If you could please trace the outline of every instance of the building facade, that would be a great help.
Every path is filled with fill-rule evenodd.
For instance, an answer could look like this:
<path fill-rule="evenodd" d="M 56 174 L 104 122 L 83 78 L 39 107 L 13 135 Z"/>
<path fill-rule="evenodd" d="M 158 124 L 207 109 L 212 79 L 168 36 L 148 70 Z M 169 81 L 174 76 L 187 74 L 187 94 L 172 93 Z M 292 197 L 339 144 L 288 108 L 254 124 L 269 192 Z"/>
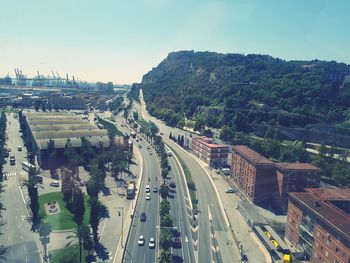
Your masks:
<path fill-rule="evenodd" d="M 289 199 L 287 221 L 285 235 L 286 241 L 292 245 L 298 251 L 303 252 L 303 260 L 308 260 L 312 263 L 350 263 L 350 189 L 331 189 L 309 188 L 302 192 L 290 192 Z"/>
<path fill-rule="evenodd" d="M 65 109 L 85 109 L 85 104 L 84 99 L 79 97 L 67 96 L 54 95 L 49 97 L 48 98 L 48 102 L 51 104 L 52 108 Z"/>
<path fill-rule="evenodd" d="M 274 198 L 277 206 L 281 208 L 283 213 L 286 213 L 287 209 L 288 201 L 288 192 L 300 192 L 304 191 L 304 188 L 318 188 L 320 184 L 320 169 L 308 163 L 275 163 L 276 170 L 277 184 L 277 191 L 275 191 L 276 194 Z"/>
<path fill-rule="evenodd" d="M 263 204 L 269 202 L 271 198 L 271 194 L 272 186 L 275 185 L 275 168 L 274 163 L 258 153 L 254 151 L 248 147 L 243 145 L 233 146 L 231 170 L 232 171 L 231 176 L 233 180 L 239 189 L 248 197 L 251 202 L 258 204 Z"/>
<path fill-rule="evenodd" d="M 227 164 L 228 150 L 228 146 L 221 144 L 216 144 L 212 139 L 205 137 L 201 137 L 197 138 L 192 139 L 192 151 L 193 149 L 195 155 L 197 156 L 212 167 L 219 167 Z"/>

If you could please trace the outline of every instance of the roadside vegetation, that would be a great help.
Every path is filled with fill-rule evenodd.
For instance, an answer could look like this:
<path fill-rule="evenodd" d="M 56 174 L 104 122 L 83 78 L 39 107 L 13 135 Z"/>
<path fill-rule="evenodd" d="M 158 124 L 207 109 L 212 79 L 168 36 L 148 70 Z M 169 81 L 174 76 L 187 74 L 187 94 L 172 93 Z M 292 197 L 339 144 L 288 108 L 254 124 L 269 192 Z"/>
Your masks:
<path fill-rule="evenodd" d="M 103 125 L 104 128 L 108 130 L 108 133 L 110 137 L 121 136 L 123 136 L 123 133 L 117 129 L 117 128 L 114 124 L 103 119 L 99 117 L 97 117 L 99 123 Z"/>
<path fill-rule="evenodd" d="M 176 156 L 179 160 L 184 172 L 191 200 L 193 208 L 196 212 L 198 209 L 198 201 L 196 191 L 196 187 L 191 175 L 191 174 L 186 164 L 182 158 L 178 155 L 172 147 L 168 145 L 168 146 Z"/>

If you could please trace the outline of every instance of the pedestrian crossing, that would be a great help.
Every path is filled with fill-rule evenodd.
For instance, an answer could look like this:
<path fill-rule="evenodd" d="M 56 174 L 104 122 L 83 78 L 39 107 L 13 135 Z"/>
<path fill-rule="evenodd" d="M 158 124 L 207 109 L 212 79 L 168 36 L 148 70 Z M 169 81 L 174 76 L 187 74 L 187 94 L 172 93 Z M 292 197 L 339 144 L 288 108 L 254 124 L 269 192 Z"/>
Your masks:
<path fill-rule="evenodd" d="M 8 173 L 4 173 L 4 175 L 5 177 L 9 177 L 16 176 L 17 173 L 15 172 L 6 172 Z"/>

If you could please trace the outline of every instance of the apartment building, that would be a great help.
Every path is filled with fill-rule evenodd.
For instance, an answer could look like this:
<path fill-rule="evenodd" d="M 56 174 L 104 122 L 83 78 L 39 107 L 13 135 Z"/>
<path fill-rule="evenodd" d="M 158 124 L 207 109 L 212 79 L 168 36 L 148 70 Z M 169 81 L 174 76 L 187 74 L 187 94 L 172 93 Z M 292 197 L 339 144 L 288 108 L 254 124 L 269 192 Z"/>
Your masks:
<path fill-rule="evenodd" d="M 274 199 L 278 207 L 280 207 L 283 213 L 286 213 L 287 209 L 288 201 L 288 192 L 300 192 L 304 191 L 304 188 L 318 188 L 320 184 L 320 169 L 308 163 L 275 163 L 276 170 L 277 184 L 277 190 Z"/>
<path fill-rule="evenodd" d="M 302 259 L 310 261 L 312 263 L 350 263 L 350 189 L 331 189 L 309 188 L 302 192 L 293 192 L 289 194 L 289 199 L 287 221 L 285 235 L 286 242 L 292 245 L 294 249 L 303 253 Z"/>
<path fill-rule="evenodd" d="M 271 196 L 271 191 L 276 183 L 275 182 L 276 179 L 275 174 L 275 166 L 273 162 L 258 153 L 246 146 L 242 145 L 233 146 L 232 162 L 231 167 L 232 172 L 231 175 L 233 180 L 240 190 L 244 192 L 251 202 L 258 204 L 262 204 L 270 202 Z"/>
<path fill-rule="evenodd" d="M 195 155 L 197 156 L 212 167 L 219 167 L 227 164 L 228 150 L 228 146 L 222 144 L 218 144 L 213 141 L 213 139 L 205 137 L 201 137 L 197 138 L 192 139 L 192 149 Z"/>

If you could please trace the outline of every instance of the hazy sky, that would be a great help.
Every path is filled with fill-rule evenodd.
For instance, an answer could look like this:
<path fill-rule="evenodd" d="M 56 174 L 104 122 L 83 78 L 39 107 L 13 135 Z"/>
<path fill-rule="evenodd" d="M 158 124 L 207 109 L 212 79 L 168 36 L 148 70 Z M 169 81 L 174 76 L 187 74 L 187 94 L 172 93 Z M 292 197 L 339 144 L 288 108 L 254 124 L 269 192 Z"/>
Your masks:
<path fill-rule="evenodd" d="M 285 59 L 310 59 L 335 60 L 350 64 L 350 1 L 346 0 L 225 0 L 220 1 L 208 0 L 39 0 L 0 0 L 0 77 L 8 73 L 15 75 L 13 70 L 16 66 L 29 76 L 35 75 L 37 70 L 42 74 L 51 74 L 51 70 L 58 71 L 62 76 L 68 73 L 82 79 L 92 81 L 112 81 L 117 84 L 140 82 L 143 75 L 165 58 L 169 52 L 181 50 L 214 51 L 225 53 L 262 53 Z"/>

